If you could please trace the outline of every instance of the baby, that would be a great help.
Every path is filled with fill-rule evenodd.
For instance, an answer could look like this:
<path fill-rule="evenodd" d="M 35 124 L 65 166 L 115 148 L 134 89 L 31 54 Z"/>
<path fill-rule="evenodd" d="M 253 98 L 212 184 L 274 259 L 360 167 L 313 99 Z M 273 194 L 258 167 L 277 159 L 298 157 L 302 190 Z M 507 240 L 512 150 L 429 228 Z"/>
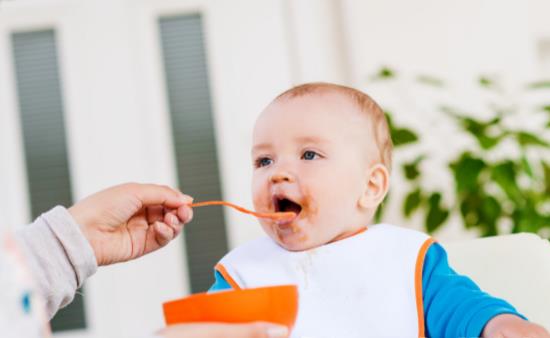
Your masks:
<path fill-rule="evenodd" d="M 385 224 L 370 225 L 377 208 L 388 192 L 392 147 L 389 130 L 383 111 L 369 96 L 355 89 L 327 83 L 310 83 L 293 88 L 280 95 L 262 112 L 254 127 L 252 155 L 254 169 L 252 187 L 255 210 L 262 212 L 294 211 L 296 215 L 293 219 L 280 221 L 261 219 L 261 225 L 268 236 L 244 245 L 227 254 L 216 267 L 216 280 L 210 291 L 258 287 L 279 284 L 297 284 L 299 289 L 299 313 L 292 336 L 318 338 L 388 337 L 550 337 L 544 329 L 527 321 L 508 303 L 484 293 L 468 278 L 457 274 L 449 267 L 444 249 L 423 233 Z"/>

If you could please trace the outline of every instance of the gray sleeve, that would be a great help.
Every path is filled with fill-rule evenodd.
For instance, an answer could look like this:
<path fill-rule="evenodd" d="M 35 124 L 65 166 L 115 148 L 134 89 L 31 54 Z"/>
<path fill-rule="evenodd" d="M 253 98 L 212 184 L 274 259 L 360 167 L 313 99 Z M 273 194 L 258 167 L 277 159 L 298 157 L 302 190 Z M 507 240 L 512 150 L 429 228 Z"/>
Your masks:
<path fill-rule="evenodd" d="M 93 250 L 69 212 L 64 207 L 58 206 L 38 217 L 31 225 L 19 227 L 16 232 L 16 237 L 27 260 L 38 291 L 45 300 L 47 314 L 50 318 L 61 308 L 67 305 L 73 300 L 76 289 L 82 286 L 85 280 L 96 272 L 97 264 Z"/>

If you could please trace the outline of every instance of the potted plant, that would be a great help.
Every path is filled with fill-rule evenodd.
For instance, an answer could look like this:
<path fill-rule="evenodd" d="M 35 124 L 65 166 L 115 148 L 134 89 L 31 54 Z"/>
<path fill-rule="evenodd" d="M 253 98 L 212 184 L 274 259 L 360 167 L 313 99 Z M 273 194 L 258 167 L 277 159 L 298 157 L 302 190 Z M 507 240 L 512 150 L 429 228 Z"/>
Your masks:
<path fill-rule="evenodd" d="M 550 128 L 550 81 L 540 81 L 521 86 L 512 94 L 494 77 L 482 76 L 477 79 L 475 88 L 485 100 L 485 113 L 482 117 L 474 111 L 467 111 L 453 103 L 445 102 L 449 88 L 445 82 L 433 76 L 416 76 L 408 81 L 408 88 L 422 86 L 431 88 L 432 108 L 445 122 L 454 126 L 458 137 L 465 139 L 464 145 L 448 154 L 439 164 L 438 170 L 445 171 L 453 183 L 454 187 L 426 184 L 431 180 L 426 174 L 426 163 L 433 156 L 434 148 L 417 146 L 422 142 L 422 135 L 413 127 L 395 121 L 401 112 L 393 110 L 386 110 L 396 155 L 406 150 L 410 158 L 402 162 L 395 169 L 406 184 L 405 193 L 399 195 L 389 194 L 388 199 L 398 199 L 404 218 L 421 217 L 426 231 L 433 233 L 447 223 L 452 216 L 458 216 L 466 229 L 476 229 L 480 236 L 488 236 L 512 232 L 534 232 L 546 238 L 550 238 L 550 143 L 547 139 Z M 369 84 L 391 86 L 399 77 L 394 70 L 384 67 L 369 79 Z M 380 208 L 377 218 L 383 218 L 384 208 Z"/>

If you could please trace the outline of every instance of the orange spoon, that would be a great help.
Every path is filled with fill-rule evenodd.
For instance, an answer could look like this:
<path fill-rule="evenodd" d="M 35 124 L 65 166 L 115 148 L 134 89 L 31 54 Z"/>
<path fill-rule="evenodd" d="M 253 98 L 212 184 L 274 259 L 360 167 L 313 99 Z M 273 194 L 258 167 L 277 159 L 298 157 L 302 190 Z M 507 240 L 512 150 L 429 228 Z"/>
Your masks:
<path fill-rule="evenodd" d="M 285 220 L 290 219 L 296 216 L 296 213 L 292 212 L 281 212 L 267 213 L 263 213 L 252 211 L 236 205 L 229 202 L 221 201 L 205 201 L 203 202 L 199 202 L 188 205 L 193 208 L 195 207 L 199 207 L 215 205 L 221 205 L 230 207 L 235 209 L 241 212 L 252 215 L 259 218 L 266 218 L 276 220 Z"/>

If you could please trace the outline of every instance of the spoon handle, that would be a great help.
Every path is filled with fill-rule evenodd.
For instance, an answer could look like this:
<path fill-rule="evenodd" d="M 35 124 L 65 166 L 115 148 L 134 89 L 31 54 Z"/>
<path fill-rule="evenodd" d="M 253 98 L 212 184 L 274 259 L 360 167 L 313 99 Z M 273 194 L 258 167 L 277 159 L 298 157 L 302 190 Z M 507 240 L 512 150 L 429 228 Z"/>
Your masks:
<path fill-rule="evenodd" d="M 230 207 L 235 209 L 241 212 L 255 216 L 259 218 L 265 218 L 277 220 L 289 219 L 297 215 L 293 212 L 281 212 L 267 213 L 263 213 L 252 211 L 226 201 L 206 201 L 200 202 L 190 204 L 191 208 L 199 207 L 217 205 L 221 205 Z"/>

